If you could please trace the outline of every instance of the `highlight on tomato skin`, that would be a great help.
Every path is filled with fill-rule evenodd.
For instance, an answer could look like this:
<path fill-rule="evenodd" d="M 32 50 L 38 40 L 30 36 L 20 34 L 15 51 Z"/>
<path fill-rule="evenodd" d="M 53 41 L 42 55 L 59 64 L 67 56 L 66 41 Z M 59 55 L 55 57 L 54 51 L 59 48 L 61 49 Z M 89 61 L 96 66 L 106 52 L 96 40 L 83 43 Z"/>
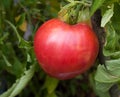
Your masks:
<path fill-rule="evenodd" d="M 34 39 L 34 51 L 37 59 L 42 69 L 49 75 L 55 78 L 62 80 L 74 78 L 76 76 L 87 71 L 94 63 L 98 54 L 99 50 L 99 45 L 97 37 L 94 32 L 88 24 L 84 23 L 80 23 L 73 25 L 67 24 L 60 20 L 55 18 L 47 21 L 42 25 L 40 26 L 35 34 Z"/>

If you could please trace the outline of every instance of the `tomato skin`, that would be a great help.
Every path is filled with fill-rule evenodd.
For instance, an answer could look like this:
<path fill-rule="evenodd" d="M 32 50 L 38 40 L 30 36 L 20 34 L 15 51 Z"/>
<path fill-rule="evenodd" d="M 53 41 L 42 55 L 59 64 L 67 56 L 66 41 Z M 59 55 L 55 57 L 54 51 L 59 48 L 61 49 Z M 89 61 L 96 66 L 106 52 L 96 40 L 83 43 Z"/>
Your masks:
<path fill-rule="evenodd" d="M 45 72 L 49 75 L 56 78 L 61 80 L 70 79 L 82 73 L 83 73 L 91 67 L 96 59 L 99 49 L 99 45 L 98 40 L 95 34 L 91 28 L 87 24 L 83 23 L 79 23 L 75 25 L 70 25 L 65 23 L 58 19 L 51 19 L 43 24 L 41 27 L 39 27 L 35 35 L 34 40 L 34 49 L 36 57 L 40 65 Z"/>

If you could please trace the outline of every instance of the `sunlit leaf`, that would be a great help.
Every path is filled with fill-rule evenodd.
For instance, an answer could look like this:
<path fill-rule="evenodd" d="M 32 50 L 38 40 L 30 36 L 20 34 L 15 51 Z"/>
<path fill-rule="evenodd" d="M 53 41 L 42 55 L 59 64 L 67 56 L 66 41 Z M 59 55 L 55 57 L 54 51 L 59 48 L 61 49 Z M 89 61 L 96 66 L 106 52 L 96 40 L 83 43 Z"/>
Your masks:
<path fill-rule="evenodd" d="M 106 11 L 103 16 L 101 22 L 101 27 L 104 27 L 110 20 L 114 13 L 113 9 L 114 11 L 114 5 L 112 5 L 110 9 L 106 10 Z"/>
<path fill-rule="evenodd" d="M 119 52 L 117 50 L 119 47 L 119 43 L 118 39 L 119 41 L 119 36 L 116 32 L 114 28 L 111 23 L 108 23 L 106 26 L 106 31 L 107 35 L 106 39 L 106 43 L 104 47 L 104 53 L 107 57 L 108 54 L 109 56 L 111 52 L 113 54 L 115 52 Z M 118 56 L 119 56 L 119 55 L 118 54 Z"/>
<path fill-rule="evenodd" d="M 96 81 L 103 83 L 112 83 L 116 82 L 120 80 L 120 72 L 119 74 L 120 70 L 120 59 L 118 59 L 114 60 L 106 61 L 106 65 L 108 69 L 107 71 L 103 65 L 99 65 L 97 71 L 95 78 Z"/>
<path fill-rule="evenodd" d="M 35 71 L 35 65 L 33 65 L 30 67 L 31 68 L 25 71 L 23 76 L 21 78 L 17 79 L 15 83 L 13 84 L 11 88 L 10 88 L 5 92 L 1 95 L 0 96 L 1 97 L 14 97 L 18 95 L 23 89 L 24 87 L 25 89 L 25 87 L 33 76 Z"/>
<path fill-rule="evenodd" d="M 98 97 L 110 97 L 109 91 L 110 87 L 114 84 L 108 83 L 100 83 L 96 81 L 95 85 L 96 83 L 96 94 L 100 96 Z"/>
<path fill-rule="evenodd" d="M 115 59 L 117 60 L 112 60 L 106 61 L 106 63 L 107 71 L 106 69 L 103 65 L 99 65 L 97 69 L 97 71 L 95 77 L 96 89 L 96 93 L 101 97 L 110 97 L 109 93 L 109 89 L 117 82 L 120 80 L 120 72 L 119 74 L 120 70 L 120 59 Z"/>

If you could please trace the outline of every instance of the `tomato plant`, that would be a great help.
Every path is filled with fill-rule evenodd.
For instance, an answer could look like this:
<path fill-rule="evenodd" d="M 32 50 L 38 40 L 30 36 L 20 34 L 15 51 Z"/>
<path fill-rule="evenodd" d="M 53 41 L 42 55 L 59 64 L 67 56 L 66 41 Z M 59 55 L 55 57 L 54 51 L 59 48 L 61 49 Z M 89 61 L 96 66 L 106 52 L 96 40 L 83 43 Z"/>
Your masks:
<path fill-rule="evenodd" d="M 0 97 L 97 97 L 118 97 L 120 93 L 119 84 L 120 86 L 120 17 L 120 0 L 6 0 L 0 0 Z M 59 79 L 69 79 L 67 80 L 57 80 Z M 46 75 L 47 72 L 50 76 Z"/>

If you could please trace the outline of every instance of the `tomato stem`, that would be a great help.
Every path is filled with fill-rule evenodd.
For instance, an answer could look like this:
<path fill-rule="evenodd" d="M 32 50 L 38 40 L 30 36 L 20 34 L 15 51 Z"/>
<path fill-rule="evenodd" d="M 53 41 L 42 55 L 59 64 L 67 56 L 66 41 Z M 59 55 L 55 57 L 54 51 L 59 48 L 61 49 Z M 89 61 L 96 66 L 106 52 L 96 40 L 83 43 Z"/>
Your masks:
<path fill-rule="evenodd" d="M 71 24 L 75 24 L 79 22 L 84 22 L 85 20 L 85 22 L 90 20 L 89 9 L 91 5 L 91 2 L 87 2 L 86 0 L 82 1 L 80 1 L 69 0 L 67 1 L 71 3 L 69 3 L 63 7 L 62 8 L 59 12 L 58 15 L 59 19 L 67 23 Z"/>

